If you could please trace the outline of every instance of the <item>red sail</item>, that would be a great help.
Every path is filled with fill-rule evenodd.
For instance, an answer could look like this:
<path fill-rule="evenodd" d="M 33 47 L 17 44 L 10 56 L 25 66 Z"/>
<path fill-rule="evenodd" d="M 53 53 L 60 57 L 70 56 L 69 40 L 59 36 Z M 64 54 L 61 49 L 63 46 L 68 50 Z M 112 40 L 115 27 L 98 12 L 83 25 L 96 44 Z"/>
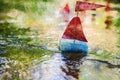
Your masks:
<path fill-rule="evenodd" d="M 74 39 L 82 41 L 87 42 L 87 40 L 83 32 L 81 22 L 79 17 L 74 17 L 70 22 L 67 27 L 62 37 L 62 38 L 67 39 Z"/>
<path fill-rule="evenodd" d="M 68 3 L 67 3 L 63 9 L 66 13 L 70 13 L 70 11 Z"/>
<path fill-rule="evenodd" d="M 78 1 L 76 2 L 75 11 L 81 11 L 90 10 L 94 10 L 101 7 L 107 7 L 104 5 L 98 4 L 85 2 Z"/>

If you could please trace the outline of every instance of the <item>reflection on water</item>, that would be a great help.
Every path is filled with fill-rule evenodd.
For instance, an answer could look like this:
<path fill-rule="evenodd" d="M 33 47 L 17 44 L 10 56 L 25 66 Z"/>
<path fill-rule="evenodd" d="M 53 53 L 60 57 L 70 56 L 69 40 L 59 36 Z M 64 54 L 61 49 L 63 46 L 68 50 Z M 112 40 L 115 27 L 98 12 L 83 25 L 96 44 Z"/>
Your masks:
<path fill-rule="evenodd" d="M 81 70 L 80 75 L 81 79 L 79 80 L 120 80 L 120 72 L 119 71 L 120 69 L 116 67 L 117 68 L 109 68 L 107 63 L 106 65 L 106 63 L 95 60 L 94 61 L 92 60 L 85 60 L 84 62 L 80 67 Z"/>
<path fill-rule="evenodd" d="M 32 69 L 31 73 L 31 77 L 29 77 L 29 79 L 32 78 L 35 80 L 78 80 L 80 69 L 79 68 L 81 67 L 79 67 L 81 63 L 81 60 L 83 56 L 79 54 L 65 53 L 60 54 L 62 53 L 55 53 L 55 54 L 52 58 L 52 59 L 42 62 L 39 66 L 37 66 L 33 69 Z"/>
<path fill-rule="evenodd" d="M 85 56 L 79 53 L 62 53 L 62 54 L 64 58 L 65 66 L 68 68 L 66 69 L 62 67 L 63 68 L 61 68 L 63 72 L 65 72 L 67 76 L 73 76 L 71 77 L 75 78 L 75 80 L 79 79 L 80 65 L 81 63 L 82 65 L 82 58 Z M 68 80 L 70 80 L 69 78 Z M 71 78 L 71 80 L 72 80 L 72 79 Z"/>
<path fill-rule="evenodd" d="M 118 67 L 114 68 L 110 68 L 109 69 L 108 64 L 107 64 L 103 62 L 97 61 L 98 60 L 86 59 L 90 57 L 89 55 L 84 57 L 83 55 L 76 53 L 55 53 L 52 57 L 48 56 L 47 55 L 42 58 L 44 58 L 47 60 L 44 60 L 41 64 L 37 65 L 31 69 L 30 74 L 30 76 L 26 79 L 28 80 L 32 80 L 30 79 L 35 80 L 120 80 L 120 75 L 118 74 L 120 74 L 119 70 L 120 70 Z"/>

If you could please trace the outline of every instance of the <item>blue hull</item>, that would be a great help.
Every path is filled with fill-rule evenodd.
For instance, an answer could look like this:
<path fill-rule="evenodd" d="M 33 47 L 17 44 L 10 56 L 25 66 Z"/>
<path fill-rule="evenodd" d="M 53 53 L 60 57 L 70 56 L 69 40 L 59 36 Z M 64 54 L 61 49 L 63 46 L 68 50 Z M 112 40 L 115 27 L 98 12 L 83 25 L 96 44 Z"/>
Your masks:
<path fill-rule="evenodd" d="M 71 52 L 76 53 L 81 53 L 85 55 L 87 55 L 88 48 L 88 44 L 87 46 L 86 42 L 76 40 L 66 39 L 61 39 L 60 42 L 60 50 L 63 52 L 68 52 L 73 53 Z"/>

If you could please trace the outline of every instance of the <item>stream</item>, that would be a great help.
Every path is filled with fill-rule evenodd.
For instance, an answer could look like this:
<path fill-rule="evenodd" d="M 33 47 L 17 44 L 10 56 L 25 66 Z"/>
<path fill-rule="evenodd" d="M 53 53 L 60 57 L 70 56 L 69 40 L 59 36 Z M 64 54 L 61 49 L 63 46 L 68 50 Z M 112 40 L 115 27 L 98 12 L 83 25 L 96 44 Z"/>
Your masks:
<path fill-rule="evenodd" d="M 120 80 L 120 65 L 116 66 L 111 64 L 111 65 L 115 67 L 108 67 L 109 64 L 110 66 L 110 63 L 104 63 L 107 61 L 102 61 L 94 59 L 90 59 L 91 57 L 90 55 L 86 56 L 84 56 L 78 53 L 56 53 L 50 58 L 51 57 L 46 55 L 42 58 L 48 58 L 48 60 L 45 60 L 41 63 L 35 66 L 30 69 L 30 74 L 28 78 L 27 76 L 27 80 Z"/>
<path fill-rule="evenodd" d="M 118 46 L 120 49 L 120 47 L 117 42 L 118 40 L 118 35 L 119 31 L 116 27 L 111 27 L 111 29 L 105 29 L 105 26 L 104 21 L 107 15 L 103 10 L 93 11 L 95 12 L 87 11 L 86 12 L 82 11 L 79 15 L 76 15 L 80 17 L 83 30 L 86 37 L 88 41 L 88 45 L 91 50 L 92 54 L 89 50 L 87 56 L 85 56 L 79 53 L 61 53 L 58 48 L 59 46 L 59 41 L 61 38 L 63 33 L 68 25 L 70 21 L 76 14 L 74 10 L 75 4 L 75 0 L 64 0 L 62 1 L 58 0 L 54 0 L 56 2 L 54 3 L 51 2 L 47 3 L 46 2 L 50 1 L 54 1 L 52 0 L 29 0 L 23 1 L 18 0 L 18 2 L 14 0 L 10 3 L 9 4 L 10 0 L 1 0 L 0 2 L 1 6 L 0 10 L 4 9 L 6 10 L 1 11 L 0 21 L 1 25 L 0 29 L 2 34 L 0 34 L 0 80 L 120 80 L 120 51 L 118 52 L 117 53 Z M 61 14 L 61 11 L 64 6 L 65 2 L 69 2 L 70 9 L 70 13 L 69 15 Z M 117 19 L 118 15 L 116 11 L 112 13 L 114 19 Z M 117 57 L 112 57 L 104 51 L 108 51 L 114 54 L 112 54 L 111 55 L 113 56 L 119 54 Z M 93 24 L 92 19 L 93 14 L 96 14 L 96 19 Z M 23 28 L 30 28 L 31 32 L 26 32 L 27 30 Z M 95 57 L 94 55 L 100 56 L 100 58 Z M 97 2 L 100 3 L 104 0 L 101 0 Z M 15 26 L 11 24 L 11 23 L 15 23 Z M 117 4 L 111 4 L 114 6 Z M 67 19 L 68 17 L 68 21 L 64 21 Z M 8 10 L 6 6 L 10 7 L 8 8 Z M 24 7 L 25 9 L 27 11 L 24 11 Z M 94 0 L 90 1 L 94 2 Z M 8 6 L 13 6 L 11 7 Z M 6 36 L 3 35 L 8 35 Z"/>

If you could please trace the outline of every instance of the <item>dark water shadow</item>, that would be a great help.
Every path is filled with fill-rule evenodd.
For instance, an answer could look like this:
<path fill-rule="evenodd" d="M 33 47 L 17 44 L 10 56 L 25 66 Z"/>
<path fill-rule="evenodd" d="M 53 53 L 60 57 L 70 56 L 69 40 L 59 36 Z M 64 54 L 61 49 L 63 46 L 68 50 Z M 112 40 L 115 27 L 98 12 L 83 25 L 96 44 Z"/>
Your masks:
<path fill-rule="evenodd" d="M 106 66 L 109 68 L 120 68 L 120 67 L 119 63 L 117 66 L 117 64 L 113 64 L 108 61 L 101 60 L 95 59 L 86 59 L 90 61 L 95 61 L 100 62 L 108 65 Z"/>
<path fill-rule="evenodd" d="M 81 63 L 82 65 L 83 59 L 82 61 L 83 57 L 84 57 L 86 56 L 80 53 L 61 53 L 64 58 L 63 60 L 65 63 L 67 69 L 66 69 L 61 66 L 62 71 L 68 76 L 72 76 L 72 77 L 76 79 L 74 80 L 78 80 L 79 79 L 80 67 Z M 66 80 L 68 80 L 67 78 Z"/>

